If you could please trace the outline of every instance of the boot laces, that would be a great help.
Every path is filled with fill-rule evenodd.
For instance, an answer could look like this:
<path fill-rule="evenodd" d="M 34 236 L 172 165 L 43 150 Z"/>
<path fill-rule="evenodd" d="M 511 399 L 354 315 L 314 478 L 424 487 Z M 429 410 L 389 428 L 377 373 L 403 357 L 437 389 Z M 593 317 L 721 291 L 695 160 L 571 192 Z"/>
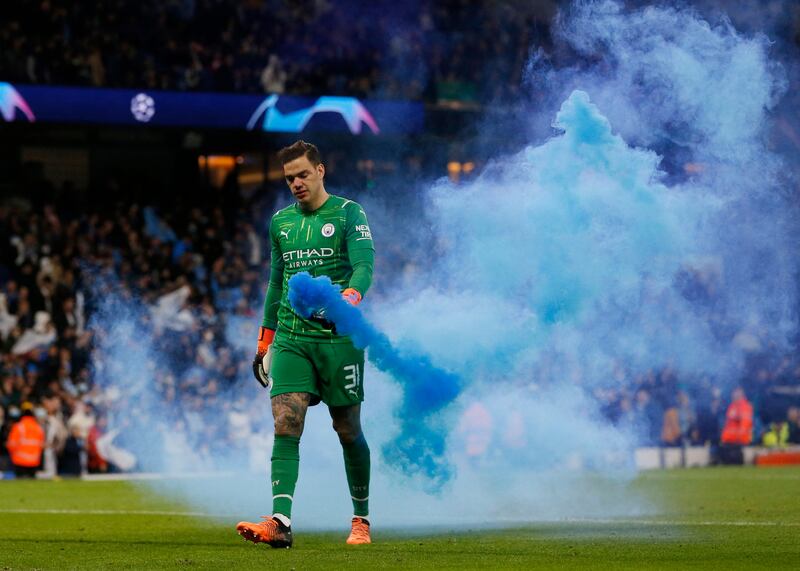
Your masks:
<path fill-rule="evenodd" d="M 355 539 L 365 539 L 369 538 L 369 524 L 361 518 L 352 518 L 352 524 L 351 537 Z"/>
<path fill-rule="evenodd" d="M 279 529 L 279 523 L 276 519 L 271 516 L 261 516 L 264 521 L 259 524 L 262 529 L 269 538 L 274 537 L 278 533 Z"/>

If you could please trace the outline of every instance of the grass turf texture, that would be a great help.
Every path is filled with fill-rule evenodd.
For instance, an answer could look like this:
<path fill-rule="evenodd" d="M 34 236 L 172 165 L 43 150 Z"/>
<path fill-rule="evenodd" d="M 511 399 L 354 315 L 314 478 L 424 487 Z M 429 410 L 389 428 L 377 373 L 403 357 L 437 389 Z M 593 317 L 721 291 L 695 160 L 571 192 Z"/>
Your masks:
<path fill-rule="evenodd" d="M 354 547 L 344 545 L 345 533 L 310 533 L 295 529 L 295 548 L 275 551 L 264 545 L 245 544 L 235 533 L 232 523 L 222 524 L 208 518 L 165 514 L 189 509 L 147 492 L 134 483 L 64 481 L 48 482 L 0 481 L 0 569 L 204 569 L 427 568 L 522 568 L 618 569 L 627 568 L 777 569 L 800 568 L 800 469 L 746 467 L 645 472 L 632 485 L 636 492 L 650 497 L 663 507 L 660 514 L 636 520 L 542 523 L 495 531 L 442 530 L 420 534 L 379 529 L 373 532 L 374 545 Z"/>

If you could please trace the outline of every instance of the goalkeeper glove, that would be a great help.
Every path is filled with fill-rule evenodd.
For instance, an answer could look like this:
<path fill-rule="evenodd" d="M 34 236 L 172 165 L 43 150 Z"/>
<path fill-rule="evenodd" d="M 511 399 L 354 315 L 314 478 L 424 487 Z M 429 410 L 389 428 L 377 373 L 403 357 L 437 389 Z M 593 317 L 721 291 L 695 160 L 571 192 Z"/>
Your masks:
<path fill-rule="evenodd" d="M 323 327 L 330 330 L 335 335 L 337 334 L 336 325 L 331 321 L 326 318 L 325 309 L 320 310 L 315 312 L 308 318 L 312 321 L 319 323 Z M 360 293 L 353 288 L 346 288 L 341 292 L 343 299 L 354 306 L 361 302 L 362 297 Z"/>
<path fill-rule="evenodd" d="M 264 388 L 271 389 L 272 380 L 269 374 L 271 362 L 271 345 L 275 335 L 275 331 L 262 326 L 259 331 L 258 345 L 256 354 L 252 364 L 255 378 Z"/>
<path fill-rule="evenodd" d="M 320 324 L 323 328 L 331 331 L 334 335 L 337 334 L 336 327 L 334 323 L 325 317 L 326 313 L 324 308 L 313 313 L 308 319 L 312 321 Z"/>
<path fill-rule="evenodd" d="M 347 288 L 342 291 L 342 297 L 349 303 L 354 306 L 359 304 L 362 299 L 362 295 L 354 288 Z"/>

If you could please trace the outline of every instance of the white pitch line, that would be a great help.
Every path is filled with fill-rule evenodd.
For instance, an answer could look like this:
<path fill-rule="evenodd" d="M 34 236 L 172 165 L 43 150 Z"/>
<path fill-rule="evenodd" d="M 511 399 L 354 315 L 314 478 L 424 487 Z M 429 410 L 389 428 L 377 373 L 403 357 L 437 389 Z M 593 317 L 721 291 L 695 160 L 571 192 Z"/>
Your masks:
<path fill-rule="evenodd" d="M 134 481 L 192 479 L 207 479 L 232 477 L 237 475 L 233 472 L 228 471 L 224 472 L 206 472 L 184 473 L 123 473 L 101 474 L 88 474 L 81 476 L 81 481 L 92 482 L 125 481 Z"/>
<path fill-rule="evenodd" d="M 641 519 L 629 518 L 625 519 L 601 518 L 578 518 L 571 519 L 505 522 L 521 525 L 552 524 L 620 525 L 678 526 L 708 526 L 741 527 L 800 527 L 800 522 L 756 521 L 706 521 Z M 89 515 L 120 515 L 181 516 L 215 518 L 233 518 L 234 514 L 217 514 L 201 512 L 143 510 L 96 510 L 74 509 L 0 509 L 0 513 L 8 514 Z"/>
<path fill-rule="evenodd" d="M 96 510 L 74 509 L 29 509 L 22 508 L 18 509 L 0 509 L 0 513 L 11 514 L 47 514 L 56 515 L 60 514 L 73 515 L 141 515 L 164 516 L 186 516 L 193 517 L 224 518 L 235 517 L 231 514 L 216 514 L 201 512 L 159 511 L 157 510 L 104 510 L 100 509 Z"/>
<path fill-rule="evenodd" d="M 547 523 L 590 524 L 612 525 L 616 524 L 625 525 L 675 526 L 711 526 L 752 527 L 779 527 L 783 526 L 792 527 L 796 527 L 800 526 L 800 522 L 757 521 L 703 521 L 681 520 L 663 520 L 641 519 L 629 518 L 631 519 L 622 519 L 581 518 L 577 519 L 551 520 Z"/>
<path fill-rule="evenodd" d="M 666 470 L 662 471 L 643 471 L 638 474 L 641 479 L 674 479 L 700 481 L 707 481 L 717 479 L 720 475 L 707 473 L 708 474 L 676 474 Z M 788 481 L 800 480 L 800 473 L 781 473 L 776 471 L 770 474 L 765 473 L 751 474 L 743 473 L 732 476 L 732 479 L 747 480 Z"/>

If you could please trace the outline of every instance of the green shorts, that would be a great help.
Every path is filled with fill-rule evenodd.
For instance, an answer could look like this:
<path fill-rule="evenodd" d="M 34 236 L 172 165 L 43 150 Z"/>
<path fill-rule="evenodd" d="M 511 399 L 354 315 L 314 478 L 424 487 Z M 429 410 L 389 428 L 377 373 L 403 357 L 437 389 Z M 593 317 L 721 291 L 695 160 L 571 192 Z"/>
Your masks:
<path fill-rule="evenodd" d="M 293 392 L 306 392 L 312 394 L 312 405 L 317 404 L 320 400 L 330 406 L 346 406 L 358 404 L 364 400 L 363 382 L 364 351 L 357 349 L 350 343 L 320 343 L 304 341 L 288 340 L 281 336 L 276 336 L 271 347 L 272 355 L 270 373 L 273 383 L 270 396 Z"/>

